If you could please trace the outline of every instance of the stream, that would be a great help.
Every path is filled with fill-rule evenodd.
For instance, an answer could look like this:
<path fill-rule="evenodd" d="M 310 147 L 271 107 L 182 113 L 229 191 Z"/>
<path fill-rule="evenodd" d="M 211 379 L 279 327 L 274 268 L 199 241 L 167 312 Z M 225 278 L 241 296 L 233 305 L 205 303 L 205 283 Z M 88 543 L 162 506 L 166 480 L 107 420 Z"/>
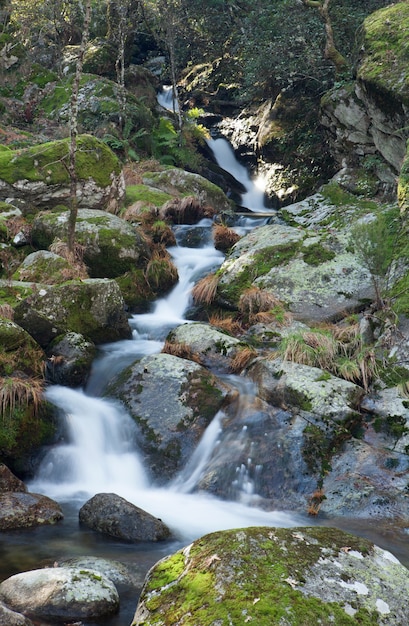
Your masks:
<path fill-rule="evenodd" d="M 130 322 L 133 333 L 132 339 L 101 346 L 85 390 L 50 385 L 46 397 L 59 411 L 64 438 L 62 442 L 48 450 L 42 460 L 38 473 L 28 486 L 30 491 L 47 495 L 61 503 L 65 516 L 63 521 L 54 526 L 2 533 L 0 547 L 0 580 L 17 572 L 50 565 L 64 558 L 88 555 L 117 560 L 127 564 L 135 573 L 141 584 L 147 571 L 155 562 L 204 534 L 217 530 L 258 525 L 289 527 L 314 524 L 313 518 L 282 511 L 263 511 L 250 504 L 256 488 L 244 470 L 238 472 L 236 491 L 242 497 L 230 502 L 220 500 L 207 494 L 191 492 L 201 477 L 201 470 L 214 449 L 223 426 L 223 414 L 218 414 L 208 428 L 184 471 L 166 487 L 156 487 L 149 478 L 149 468 L 144 467 L 134 442 L 135 424 L 122 405 L 101 396 L 112 377 L 138 358 L 160 352 L 167 334 L 172 328 L 187 321 L 186 316 L 191 303 L 190 290 L 198 280 L 219 267 L 225 257 L 214 249 L 211 239 L 211 220 L 205 220 L 194 226 L 176 226 L 175 232 L 178 245 L 169 250 L 179 273 L 179 282 L 169 294 L 155 303 L 149 313 L 133 315 Z M 100 492 L 114 492 L 164 521 L 173 532 L 173 540 L 154 544 L 128 544 L 108 538 L 78 525 L 78 510 L 87 499 Z M 217 139 L 210 142 L 216 161 L 241 182 L 248 190 L 242 199 L 242 205 L 257 213 L 273 213 L 264 206 L 263 187 L 255 187 L 246 170 L 235 161 L 234 153 L 226 141 Z M 383 535 L 375 526 L 342 520 L 337 523 L 319 520 L 321 524 L 335 525 L 367 537 L 394 553 L 404 564 L 409 565 L 409 550 L 405 542 L 394 537 L 392 532 Z M 126 626 L 130 624 L 136 607 L 139 590 L 125 589 L 121 594 L 121 607 L 119 615 L 97 622 L 108 626 Z M 188 229 L 200 229 L 201 248 L 184 246 Z M 265 221 L 249 216 L 238 221 L 237 230 L 245 232 Z M 233 376 L 228 379 L 241 393 L 256 393 L 245 380 Z M 82 626 L 94 626 L 94 622 L 86 621 Z M 38 621 L 35 626 L 45 626 L 46 622 Z"/>

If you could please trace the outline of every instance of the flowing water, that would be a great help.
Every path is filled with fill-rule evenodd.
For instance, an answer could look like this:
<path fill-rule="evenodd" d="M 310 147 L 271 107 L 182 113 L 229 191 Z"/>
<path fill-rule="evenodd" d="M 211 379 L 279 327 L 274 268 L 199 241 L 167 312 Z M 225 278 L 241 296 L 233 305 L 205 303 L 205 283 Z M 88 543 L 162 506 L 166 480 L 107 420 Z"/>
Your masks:
<path fill-rule="evenodd" d="M 223 501 L 203 493 L 192 493 L 212 452 L 219 443 L 219 437 L 223 427 L 223 412 L 215 416 L 184 471 L 166 487 L 156 487 L 149 478 L 149 468 L 144 467 L 134 442 L 135 424 L 122 405 L 101 396 L 112 377 L 139 357 L 160 352 L 165 338 L 170 329 L 186 321 L 186 315 L 191 303 L 190 294 L 193 285 L 203 276 L 215 270 L 222 263 L 223 255 L 215 250 L 210 241 L 211 222 L 206 220 L 195 226 L 177 227 L 177 240 L 186 241 L 186 230 L 199 230 L 202 247 L 175 246 L 170 252 L 178 268 L 180 280 L 167 297 L 157 301 L 150 313 L 133 316 L 130 321 L 133 332 L 133 339 L 103 346 L 94 364 L 87 388 L 74 390 L 63 386 L 49 386 L 46 398 L 57 407 L 61 417 L 62 442 L 48 450 L 43 459 L 37 475 L 29 487 L 30 491 L 48 495 L 61 503 L 65 516 L 63 521 L 53 527 L 3 533 L 0 548 L 1 580 L 16 572 L 48 565 L 67 557 L 89 555 L 120 560 L 128 564 L 142 579 L 151 565 L 165 555 L 209 532 L 223 529 L 258 525 L 287 526 L 311 524 L 311 520 L 282 511 L 264 511 L 250 505 L 255 494 L 255 484 L 246 465 L 237 468 L 237 475 L 232 490 L 239 498 L 232 502 Z M 130 545 L 104 537 L 78 525 L 78 510 L 87 499 L 100 492 L 114 492 L 163 520 L 172 530 L 174 539 L 167 543 Z M 137 600 L 137 591 L 129 590 L 121 594 L 121 613 L 102 622 L 107 626 L 126 626 L 130 624 Z M 402 546 L 356 524 L 352 530 L 367 536 L 402 556 Z M 241 378 L 230 380 L 243 395 L 254 393 L 254 388 Z M 259 194 L 249 207 L 258 212 L 264 207 L 264 200 Z M 248 219 L 239 226 L 244 232 L 261 221 L 255 219 L 250 227 Z M 83 626 L 93 626 L 89 620 Z"/>

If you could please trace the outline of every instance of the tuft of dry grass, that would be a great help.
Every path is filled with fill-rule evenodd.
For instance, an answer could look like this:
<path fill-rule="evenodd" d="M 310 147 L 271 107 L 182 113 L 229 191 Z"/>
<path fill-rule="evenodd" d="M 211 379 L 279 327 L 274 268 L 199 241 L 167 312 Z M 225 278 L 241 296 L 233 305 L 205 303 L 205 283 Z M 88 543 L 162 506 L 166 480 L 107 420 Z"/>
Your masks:
<path fill-rule="evenodd" d="M 240 323 L 240 322 L 235 319 L 233 315 L 212 313 L 209 317 L 209 323 L 213 326 L 228 333 L 233 336 L 243 333 L 243 328 Z"/>
<path fill-rule="evenodd" d="M 150 288 L 154 290 L 156 289 L 169 287 L 175 284 L 178 279 L 178 272 L 176 267 L 172 261 L 170 256 L 165 249 L 158 248 L 154 252 L 149 260 L 144 272 L 145 279 Z"/>
<path fill-rule="evenodd" d="M 75 278 L 82 279 L 88 278 L 88 272 L 83 260 L 85 251 L 85 246 L 76 242 L 75 242 L 73 251 L 69 251 L 67 242 L 60 239 L 55 239 L 49 248 L 51 252 L 60 256 L 68 261 L 71 265 L 70 269 L 65 270 L 66 280 L 70 280 Z M 64 276 L 64 271 L 62 273 Z"/>
<path fill-rule="evenodd" d="M 212 234 L 215 248 L 223 252 L 227 252 L 241 237 L 232 229 L 223 224 L 214 224 L 212 230 Z"/>
<path fill-rule="evenodd" d="M 232 359 L 230 363 L 230 368 L 231 372 L 237 374 L 247 367 L 247 366 L 253 359 L 257 357 L 257 353 L 255 349 L 248 347 L 244 347 L 237 351 L 235 355 Z"/>
<path fill-rule="evenodd" d="M 11 320 L 15 319 L 14 318 L 14 310 L 12 306 L 6 303 L 2 303 L 4 304 L 0 304 L 0 317 Z"/>
<path fill-rule="evenodd" d="M 44 388 L 44 381 L 39 379 L 29 378 L 23 378 L 17 376 L 5 377 L 0 378 L 0 410 L 3 417 L 3 423 L 8 416 L 10 419 L 15 408 L 22 407 L 28 404 L 32 405 L 34 410 L 34 414 L 37 412 L 42 400 L 42 396 Z"/>
<path fill-rule="evenodd" d="M 150 172 L 161 171 L 165 168 L 155 159 L 147 159 L 142 161 L 129 163 L 124 166 L 123 171 L 126 186 L 141 184 L 143 183 L 143 176 L 146 172 Z"/>
<path fill-rule="evenodd" d="M 202 364 L 200 357 L 197 353 L 193 352 L 191 348 L 187 344 L 179 342 L 171 342 L 166 340 L 164 345 L 162 349 L 162 353 L 171 355 L 201 364 Z"/>
<path fill-rule="evenodd" d="M 320 509 L 323 501 L 326 499 L 323 489 L 317 489 L 312 495 L 310 499 L 309 504 L 307 511 L 308 515 L 313 516 L 318 515 Z"/>
<path fill-rule="evenodd" d="M 163 205 L 160 212 L 162 218 L 177 224 L 194 224 L 204 218 L 212 218 L 215 214 L 213 207 L 202 205 L 196 197 L 192 196 L 187 196 L 183 198 L 174 198 Z"/>
<path fill-rule="evenodd" d="M 219 279 L 219 276 L 214 273 L 208 275 L 196 283 L 192 290 L 192 295 L 193 299 L 196 304 L 204 304 L 208 305 L 212 303 L 216 296 Z"/>

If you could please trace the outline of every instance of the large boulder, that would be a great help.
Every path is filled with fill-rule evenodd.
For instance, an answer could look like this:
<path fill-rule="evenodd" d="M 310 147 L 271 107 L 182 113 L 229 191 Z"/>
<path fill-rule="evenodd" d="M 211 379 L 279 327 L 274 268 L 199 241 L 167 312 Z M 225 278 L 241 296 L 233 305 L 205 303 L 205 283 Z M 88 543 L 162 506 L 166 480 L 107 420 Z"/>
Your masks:
<path fill-rule="evenodd" d="M 62 519 L 63 515 L 61 508 L 58 503 L 43 495 L 17 491 L 15 492 L 6 492 L 0 493 L 0 530 L 5 530 L 38 526 L 53 524 Z"/>
<path fill-rule="evenodd" d="M 118 495 L 110 493 L 101 493 L 95 495 L 82 506 L 79 512 L 79 519 L 81 523 L 97 531 L 128 542 L 149 541 L 159 541 L 168 539 L 171 533 L 168 527 L 161 521 Z"/>
<path fill-rule="evenodd" d="M 0 156 L 0 200 L 17 201 L 24 213 L 29 213 L 39 209 L 49 209 L 67 201 L 71 198 L 70 181 L 68 172 L 69 140 L 63 139 L 15 151 L 1 151 Z M 118 209 L 125 192 L 125 188 L 121 165 L 117 158 L 106 144 L 90 135 L 78 136 L 76 155 L 76 166 L 79 206 L 88 208 L 105 209 L 115 213 Z"/>
<path fill-rule="evenodd" d="M 225 386 L 213 375 L 201 365 L 169 354 L 160 354 L 144 357 L 122 372 L 118 380 L 113 382 L 107 393 L 120 399 L 139 426 L 138 443 L 155 478 L 161 482 L 166 481 L 182 468 L 188 460 L 207 426 L 224 403 L 227 391 Z"/>
<path fill-rule="evenodd" d="M 23 612 L 28 615 L 49 620 L 59 620 L 64 621 L 78 619 L 97 618 L 117 613 L 119 606 L 119 597 L 115 585 L 98 571 L 75 568 L 66 568 L 57 567 L 29 571 L 14 575 L 4 581 L 0 585 L 0 599 L 14 610 Z"/>
<path fill-rule="evenodd" d="M 251 528 L 217 532 L 204 537 L 155 565 L 148 574 L 131 626 L 152 626 L 159 623 L 177 623 L 181 626 L 252 623 L 262 626 L 277 624 L 296 626 L 315 624 L 353 625 L 359 623 L 378 625 L 401 626 L 406 623 L 409 582 L 409 572 L 393 555 L 368 541 L 332 528 L 301 528 L 288 529 L 268 528 Z"/>
<path fill-rule="evenodd" d="M 348 246 L 350 236 L 321 233 L 311 233 L 305 230 L 281 224 L 272 224 L 256 228 L 236 243 L 219 270 L 219 280 L 217 289 L 216 302 L 231 308 L 237 308 L 241 294 L 253 285 L 273 294 L 286 305 L 296 318 L 308 322 L 330 321 L 350 311 L 362 308 L 363 303 L 373 298 L 373 289 L 369 272 Z"/>
<path fill-rule="evenodd" d="M 131 337 L 131 331 L 125 311 L 124 302 L 119 288 L 115 280 L 103 279 L 88 279 L 81 281 L 74 281 L 60 285 L 55 285 L 42 288 L 32 295 L 21 302 L 15 309 L 15 320 L 44 347 L 48 346 L 57 336 L 70 332 L 78 333 L 95 343 L 103 343 Z"/>
<path fill-rule="evenodd" d="M 84 261 L 88 268 L 90 276 L 96 278 L 112 278 L 120 275 L 138 266 L 145 266 L 150 255 L 148 246 L 137 229 L 129 223 L 115 215 L 103 211 L 90 209 L 83 209 L 78 211 L 76 226 L 76 241 L 84 247 Z M 55 238 L 64 239 L 67 235 L 69 216 L 69 211 L 61 209 L 56 211 L 42 213 L 34 219 L 32 231 L 32 241 L 35 246 L 46 249 L 52 244 Z"/>

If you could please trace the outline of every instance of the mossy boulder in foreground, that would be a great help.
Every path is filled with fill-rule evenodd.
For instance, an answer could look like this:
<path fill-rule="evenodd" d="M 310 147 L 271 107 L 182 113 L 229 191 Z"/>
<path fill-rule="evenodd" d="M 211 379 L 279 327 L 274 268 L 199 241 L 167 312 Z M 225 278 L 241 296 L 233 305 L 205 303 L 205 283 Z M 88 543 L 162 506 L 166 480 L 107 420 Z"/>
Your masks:
<path fill-rule="evenodd" d="M 391 554 L 365 540 L 331 528 L 249 528 L 214 533 L 203 537 L 184 549 L 156 564 L 148 574 L 133 621 L 131 626 L 169 626 L 176 623 L 180 626 L 209 626 L 252 623 L 258 626 L 310 626 L 314 624 L 330 624 L 335 626 L 360 625 L 373 626 L 378 624 L 402 626 L 407 620 L 407 595 L 409 591 L 409 571 Z"/>

